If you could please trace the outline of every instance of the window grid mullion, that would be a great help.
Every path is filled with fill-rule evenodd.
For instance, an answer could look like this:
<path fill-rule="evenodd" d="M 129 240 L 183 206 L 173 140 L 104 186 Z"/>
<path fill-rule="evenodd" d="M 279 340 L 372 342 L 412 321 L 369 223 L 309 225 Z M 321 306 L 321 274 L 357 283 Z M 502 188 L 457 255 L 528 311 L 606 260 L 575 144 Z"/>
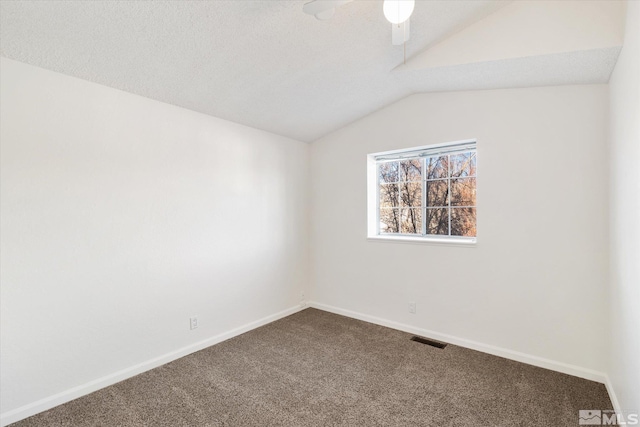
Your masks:
<path fill-rule="evenodd" d="M 450 155 L 447 155 L 448 172 L 447 176 L 448 186 L 448 235 L 451 236 L 451 196 L 452 198 L 451 189 L 451 162 Z"/>
<path fill-rule="evenodd" d="M 402 235 L 401 230 L 401 191 L 402 191 L 401 184 L 401 164 L 400 166 L 401 161 L 398 161 L 398 172 L 397 170 L 398 176 L 398 180 L 397 185 L 396 183 L 398 189 L 397 198 L 397 226 L 398 224 L 397 233 Z"/>
<path fill-rule="evenodd" d="M 426 228 L 426 202 L 427 198 L 426 191 L 427 193 L 426 176 L 426 158 L 421 158 L 422 164 L 421 176 L 422 184 L 422 204 L 421 208 L 422 214 L 422 231 L 421 235 L 426 236 L 427 229 Z"/>

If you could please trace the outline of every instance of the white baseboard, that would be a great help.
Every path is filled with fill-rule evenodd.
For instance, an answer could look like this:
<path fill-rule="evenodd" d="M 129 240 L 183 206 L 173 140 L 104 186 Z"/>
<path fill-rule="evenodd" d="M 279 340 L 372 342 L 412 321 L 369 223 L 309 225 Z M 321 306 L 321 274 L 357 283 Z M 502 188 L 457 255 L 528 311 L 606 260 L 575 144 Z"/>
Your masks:
<path fill-rule="evenodd" d="M 393 321 L 316 302 L 308 302 L 310 307 L 379 325 L 444 342 L 490 354 L 562 373 L 605 384 L 609 390 L 613 403 L 614 398 L 606 374 L 601 372 L 544 358 L 486 344 L 405 324 Z M 617 409 L 616 402 L 613 407 Z"/>
<path fill-rule="evenodd" d="M 621 414 L 622 412 L 618 399 L 610 379 L 608 375 L 605 375 L 606 379 L 605 384 L 606 388 L 613 406 L 614 411 L 618 414 Z"/>
<path fill-rule="evenodd" d="M 310 307 L 402 331 L 449 343 L 463 347 L 571 375 L 605 384 L 615 411 L 621 413 L 618 400 L 609 378 L 606 374 L 596 371 L 531 355 L 428 330 L 373 316 L 315 302 L 308 302 L 282 311 L 234 329 L 125 369 L 23 406 L 0 415 L 0 426 L 5 426 L 93 392 L 203 349 L 242 334 Z"/>
<path fill-rule="evenodd" d="M 56 394 L 4 413 L 0 415 L 0 426 L 5 426 L 78 398 L 137 375 L 185 356 L 252 330 L 295 313 L 304 309 L 306 305 L 302 304 L 299 306 L 295 306 L 229 331 L 209 338 L 141 363 Z"/>

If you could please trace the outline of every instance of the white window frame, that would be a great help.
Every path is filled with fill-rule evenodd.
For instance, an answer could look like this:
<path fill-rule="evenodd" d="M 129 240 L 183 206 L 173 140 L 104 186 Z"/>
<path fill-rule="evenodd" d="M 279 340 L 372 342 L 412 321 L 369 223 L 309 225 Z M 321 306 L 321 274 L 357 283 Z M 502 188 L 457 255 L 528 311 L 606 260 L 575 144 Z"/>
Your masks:
<path fill-rule="evenodd" d="M 367 158 L 367 239 L 374 241 L 390 241 L 414 243 L 426 243 L 474 247 L 477 242 L 477 233 L 475 237 L 444 235 L 416 235 L 396 233 L 380 233 L 379 203 L 380 204 L 379 188 L 378 163 L 385 161 L 394 161 L 422 157 L 422 205 L 420 209 L 425 210 L 426 186 L 427 179 L 425 175 L 425 167 L 426 157 L 424 153 L 436 156 L 440 150 L 444 154 L 459 152 L 476 151 L 476 165 L 478 161 L 477 139 L 465 140 L 403 149 L 369 154 Z M 423 211 L 422 220 L 422 231 L 426 231 L 426 215 Z M 450 222 L 451 220 L 451 208 L 449 199 L 448 212 Z M 478 201 L 476 196 L 476 222 L 478 211 Z M 478 174 L 476 168 L 476 187 L 478 184 Z M 447 181 L 450 187 L 450 176 Z"/>

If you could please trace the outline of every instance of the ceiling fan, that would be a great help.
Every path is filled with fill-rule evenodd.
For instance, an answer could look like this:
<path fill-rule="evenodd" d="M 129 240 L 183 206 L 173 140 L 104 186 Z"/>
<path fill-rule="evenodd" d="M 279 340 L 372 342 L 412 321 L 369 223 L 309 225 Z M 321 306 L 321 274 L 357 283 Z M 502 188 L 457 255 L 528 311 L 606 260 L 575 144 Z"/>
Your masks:
<path fill-rule="evenodd" d="M 415 7 L 415 0 L 384 0 L 383 5 L 383 12 L 385 16 L 392 24 L 392 45 L 401 45 L 408 41 L 410 34 L 409 19 Z M 334 15 L 336 8 L 354 0 L 313 0 L 303 5 L 303 11 L 308 14 L 314 16 L 319 20 L 328 20 Z"/>
<path fill-rule="evenodd" d="M 354 0 L 314 0 L 303 5 L 303 11 L 308 14 L 315 16 L 319 20 L 327 20 L 331 18 L 334 14 L 336 8 Z"/>

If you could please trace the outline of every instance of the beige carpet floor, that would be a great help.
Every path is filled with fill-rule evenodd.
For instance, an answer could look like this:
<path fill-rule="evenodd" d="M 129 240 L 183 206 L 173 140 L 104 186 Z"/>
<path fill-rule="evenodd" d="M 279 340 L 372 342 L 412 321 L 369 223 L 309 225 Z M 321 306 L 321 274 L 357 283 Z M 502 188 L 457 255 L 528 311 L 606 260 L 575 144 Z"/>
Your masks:
<path fill-rule="evenodd" d="M 15 427 L 42 426 L 402 426 L 528 426 L 578 426 L 578 409 L 612 409 L 611 404 L 604 385 L 452 345 L 440 349 L 412 341 L 409 334 L 313 309 L 308 309 L 298 313 L 17 423 Z"/>

